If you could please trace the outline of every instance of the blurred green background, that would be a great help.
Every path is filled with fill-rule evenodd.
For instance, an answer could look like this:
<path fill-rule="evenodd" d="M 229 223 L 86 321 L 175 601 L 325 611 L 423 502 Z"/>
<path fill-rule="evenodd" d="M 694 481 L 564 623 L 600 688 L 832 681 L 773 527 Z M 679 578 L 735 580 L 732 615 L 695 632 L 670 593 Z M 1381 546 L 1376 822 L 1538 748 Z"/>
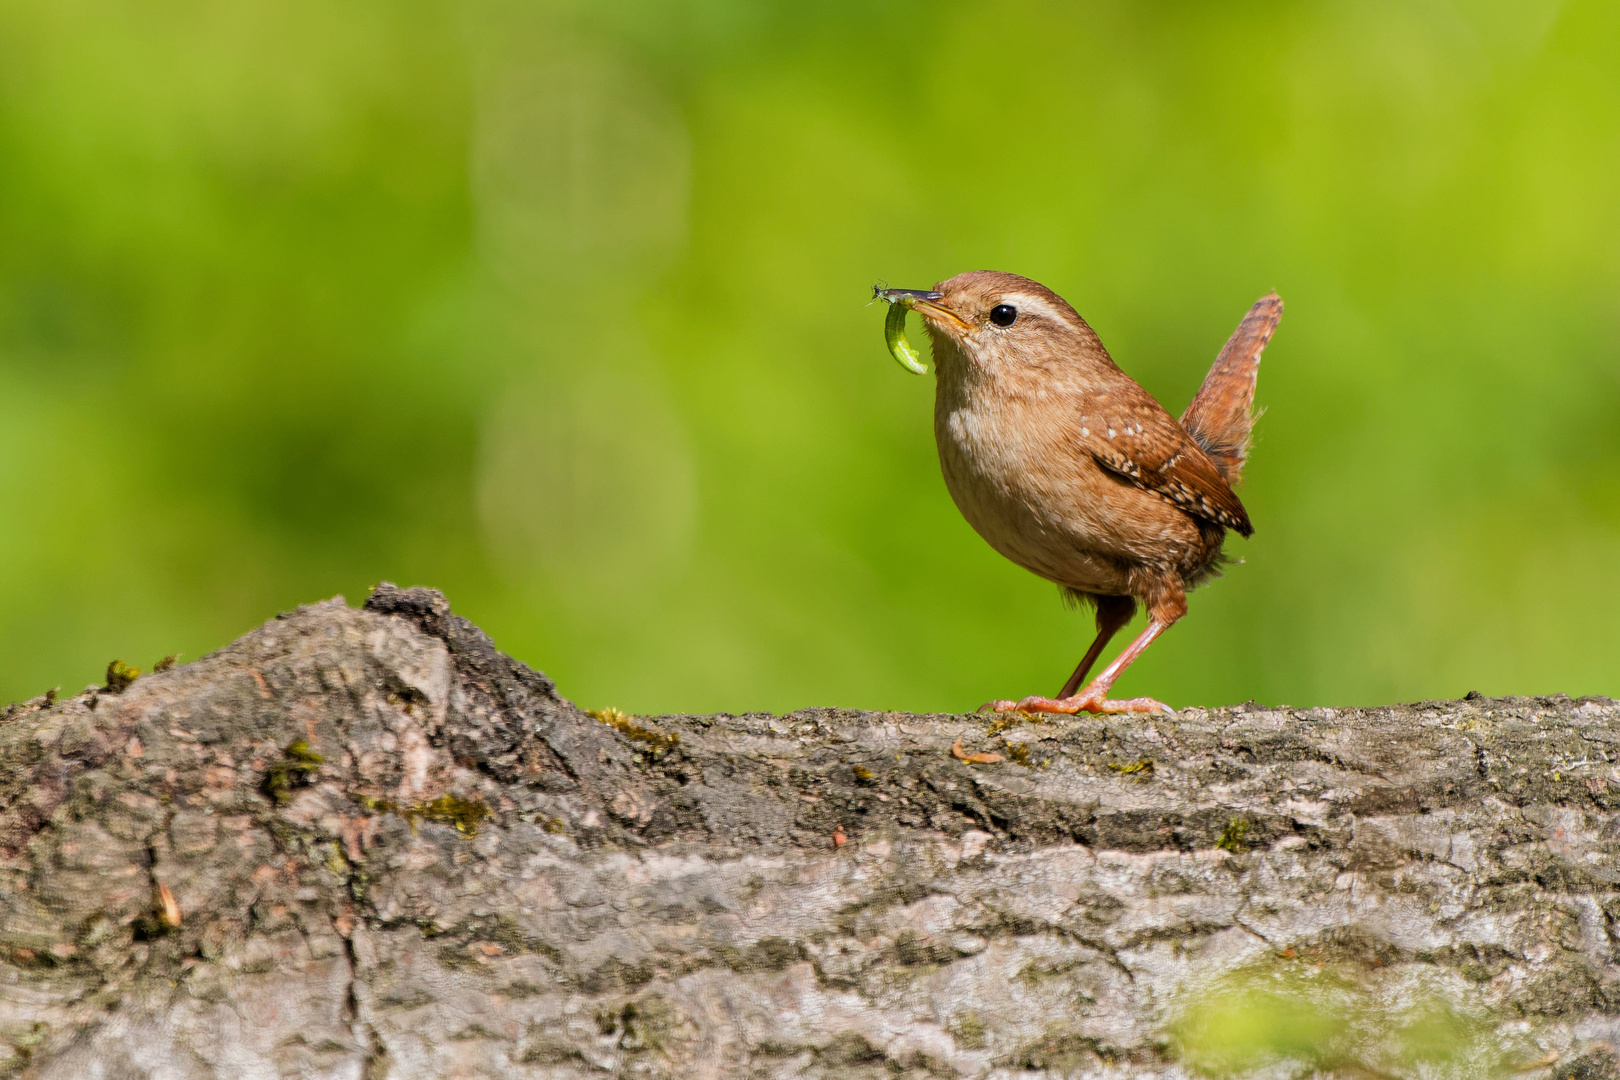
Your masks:
<path fill-rule="evenodd" d="M 932 380 L 905 375 L 885 353 L 872 281 L 920 287 L 969 268 L 1012 269 L 1054 286 L 1094 324 L 1122 366 L 1178 413 L 1250 302 L 1276 287 L 1289 310 L 1261 368 L 1259 441 L 1242 490 L 1258 532 L 1228 549 L 1246 561 L 1191 597 L 1191 612 L 1120 683 L 1178 705 L 1240 701 L 1342 704 L 1485 693 L 1620 693 L 1620 6 L 1609 0 L 1346 0 L 1337 3 L 583 0 L 577 2 L 0 0 L 0 700 L 95 681 L 110 659 L 206 654 L 276 612 L 341 592 L 357 603 L 376 580 L 429 585 L 580 702 L 645 712 L 848 706 L 949 710 L 1058 687 L 1092 633 L 1047 584 L 997 557 L 960 519 L 940 482 L 931 435 Z"/>

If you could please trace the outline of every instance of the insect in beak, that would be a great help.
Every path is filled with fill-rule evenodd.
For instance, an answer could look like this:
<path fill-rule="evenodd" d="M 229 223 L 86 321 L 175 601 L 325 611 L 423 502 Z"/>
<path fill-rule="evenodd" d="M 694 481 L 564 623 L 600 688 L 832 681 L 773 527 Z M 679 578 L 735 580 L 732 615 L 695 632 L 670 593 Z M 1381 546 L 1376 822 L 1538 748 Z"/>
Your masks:
<path fill-rule="evenodd" d="M 908 307 L 917 301 L 924 300 L 933 301 L 943 299 L 944 293 L 924 290 L 873 287 L 873 298 L 884 300 L 891 304 L 903 304 Z"/>
<path fill-rule="evenodd" d="M 920 314 L 937 322 L 949 321 L 965 328 L 965 324 L 946 308 L 937 303 L 945 295 L 936 291 L 905 289 L 886 289 L 874 285 L 873 297 L 888 302 L 890 306 L 885 325 L 885 337 L 892 356 L 907 370 L 917 374 L 926 374 L 926 369 L 919 353 L 906 340 L 904 334 L 905 313 L 909 310 L 915 310 Z"/>

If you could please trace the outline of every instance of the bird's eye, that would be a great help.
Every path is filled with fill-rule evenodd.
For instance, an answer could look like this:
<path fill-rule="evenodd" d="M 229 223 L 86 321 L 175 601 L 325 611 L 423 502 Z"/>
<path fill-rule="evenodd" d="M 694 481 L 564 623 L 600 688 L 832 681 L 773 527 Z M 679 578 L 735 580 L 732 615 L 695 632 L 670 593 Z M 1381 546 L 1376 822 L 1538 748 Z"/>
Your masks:
<path fill-rule="evenodd" d="M 1012 326 L 1017 317 L 1017 310 L 1014 306 L 1006 304 L 998 304 L 990 311 L 990 319 L 995 326 L 1002 327 Z"/>

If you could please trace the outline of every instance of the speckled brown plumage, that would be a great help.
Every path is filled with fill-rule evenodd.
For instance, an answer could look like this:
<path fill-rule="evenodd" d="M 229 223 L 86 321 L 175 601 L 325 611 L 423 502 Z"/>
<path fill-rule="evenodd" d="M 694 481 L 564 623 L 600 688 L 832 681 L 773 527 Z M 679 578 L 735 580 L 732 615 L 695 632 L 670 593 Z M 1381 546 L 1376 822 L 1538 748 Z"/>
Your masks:
<path fill-rule="evenodd" d="M 1115 364 L 1092 329 L 1061 297 L 1031 279 L 979 270 L 937 284 L 934 298 L 907 299 L 925 317 L 938 374 L 934 429 L 946 485 L 967 520 L 998 552 L 1097 608 L 1098 637 L 1058 697 L 995 702 L 996 707 L 1060 711 L 1153 711 L 1166 707 L 1148 698 L 1112 702 L 1105 696 L 1118 676 L 1158 634 L 1186 613 L 1185 592 L 1217 571 L 1227 528 L 1247 537 L 1253 532 L 1248 513 L 1232 489 L 1246 458 L 1252 421 L 1250 410 L 1260 355 L 1283 310 L 1274 293 L 1257 302 L 1224 349 L 1180 422 Z M 1084 691 L 1076 690 L 1112 634 L 1128 622 L 1138 601 L 1147 607 L 1151 622 L 1141 636 Z"/>

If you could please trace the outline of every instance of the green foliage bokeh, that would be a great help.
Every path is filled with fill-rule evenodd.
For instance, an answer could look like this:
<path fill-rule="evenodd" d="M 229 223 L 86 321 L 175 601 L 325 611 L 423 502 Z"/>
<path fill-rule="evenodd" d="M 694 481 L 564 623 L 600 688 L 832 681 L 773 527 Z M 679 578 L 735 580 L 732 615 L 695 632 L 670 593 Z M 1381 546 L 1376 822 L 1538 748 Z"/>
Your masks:
<path fill-rule="evenodd" d="M 790 4 L 733 0 L 313 4 L 0 0 L 0 700 L 92 682 L 112 658 L 197 657 L 286 607 L 386 580 L 437 586 L 510 652 L 551 673 L 575 699 L 642 712 L 840 705 L 944 710 L 1058 687 L 1091 633 L 1048 585 L 1000 559 L 961 521 L 939 481 L 931 436 L 931 386 L 886 357 L 871 282 L 921 287 L 967 268 L 1011 269 L 1051 284 L 1090 319 L 1123 367 L 1178 412 L 1249 303 L 1276 287 L 1289 309 L 1261 369 L 1259 442 L 1241 492 L 1258 527 L 1241 558 L 1120 684 L 1178 705 L 1246 700 L 1338 704 L 1485 693 L 1617 692 L 1620 630 L 1620 7 L 1602 0 L 1185 4 L 1034 0 Z"/>
<path fill-rule="evenodd" d="M 1462 999 L 1424 970 L 1376 971 L 1341 963 L 1330 965 L 1291 961 L 1277 955 L 1241 966 L 1209 981 L 1184 987 L 1167 1029 L 1169 1050 L 1191 1073 L 1217 1080 L 1237 1080 L 1244 1077 L 1438 1079 L 1453 1077 L 1486 1080 L 1530 1072 L 1546 1063 L 1521 1031 L 1497 1027 L 1480 1008 L 1467 1009 Z"/>

